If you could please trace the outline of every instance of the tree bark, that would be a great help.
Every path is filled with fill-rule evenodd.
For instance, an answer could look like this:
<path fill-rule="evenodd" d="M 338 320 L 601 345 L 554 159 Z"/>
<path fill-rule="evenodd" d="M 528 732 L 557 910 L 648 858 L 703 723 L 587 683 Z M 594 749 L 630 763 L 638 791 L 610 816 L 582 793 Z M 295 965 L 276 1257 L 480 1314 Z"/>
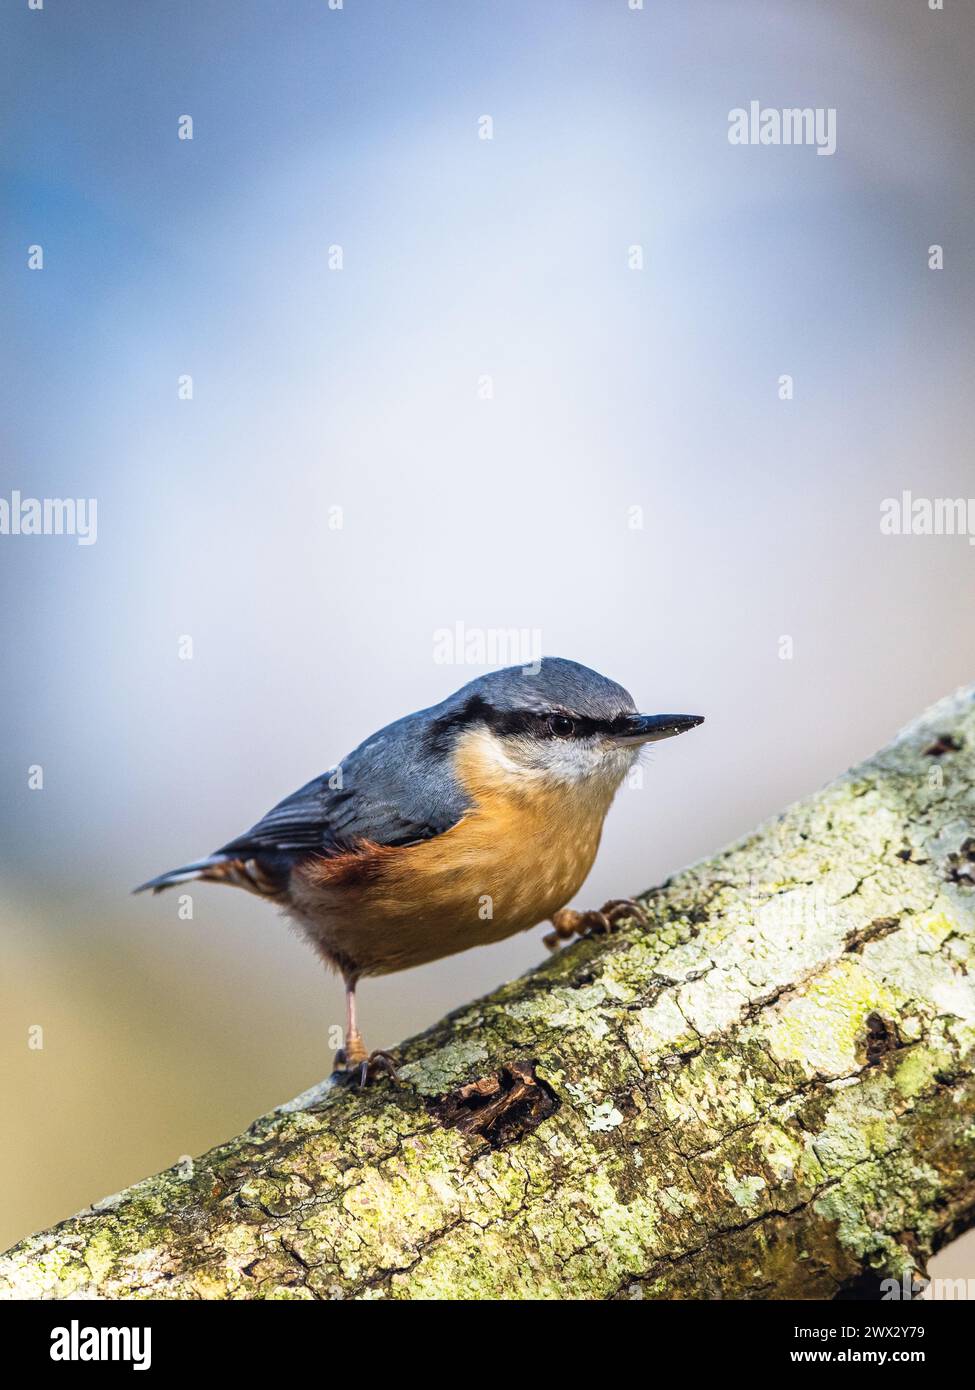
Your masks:
<path fill-rule="evenodd" d="M 0 1292 L 9 1297 L 289 1298 L 825 1298 L 919 1271 L 934 1250 L 975 1221 L 975 689 L 940 702 L 881 753 L 730 848 L 644 895 L 650 926 L 625 921 L 614 934 L 580 941 L 520 980 L 457 1012 L 399 1050 L 401 1086 L 383 1080 L 364 1093 L 326 1084 L 198 1159 L 191 1173 L 172 1169 L 23 1242 L 0 1260 Z"/>

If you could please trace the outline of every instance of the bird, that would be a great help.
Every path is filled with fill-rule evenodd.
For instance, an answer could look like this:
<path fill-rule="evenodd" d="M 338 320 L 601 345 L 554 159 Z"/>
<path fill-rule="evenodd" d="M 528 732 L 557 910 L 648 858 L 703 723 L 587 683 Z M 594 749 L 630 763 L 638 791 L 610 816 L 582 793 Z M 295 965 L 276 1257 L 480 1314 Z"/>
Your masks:
<path fill-rule="evenodd" d="M 346 992 L 344 1045 L 335 1056 L 336 1075 L 356 1078 L 361 1087 L 395 1066 L 390 1054 L 366 1049 L 357 1022 L 356 989 L 360 979 L 400 971 L 552 921 L 551 946 L 595 926 L 608 929 L 624 914 L 640 915 L 631 899 L 615 899 L 598 912 L 579 913 L 565 906 L 580 889 L 596 857 L 605 817 L 619 787 L 644 746 L 701 725 L 702 715 L 641 715 L 625 687 L 574 661 L 546 656 L 528 666 L 512 666 L 478 676 L 438 704 L 400 718 L 372 734 L 347 757 L 281 801 L 248 830 L 213 853 L 144 882 L 133 892 L 156 891 L 195 880 L 238 886 L 279 906 L 328 967 L 342 975 Z"/>

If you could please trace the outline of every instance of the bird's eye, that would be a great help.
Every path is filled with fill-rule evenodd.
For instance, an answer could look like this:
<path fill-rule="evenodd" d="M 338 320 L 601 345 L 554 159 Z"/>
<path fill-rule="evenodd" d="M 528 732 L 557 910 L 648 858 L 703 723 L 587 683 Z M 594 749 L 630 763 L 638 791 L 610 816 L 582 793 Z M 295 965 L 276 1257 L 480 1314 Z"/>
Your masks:
<path fill-rule="evenodd" d="M 553 735 L 560 737 L 568 737 L 573 734 L 575 727 L 574 721 L 567 716 L 558 714 L 553 714 L 548 717 L 548 726 Z"/>

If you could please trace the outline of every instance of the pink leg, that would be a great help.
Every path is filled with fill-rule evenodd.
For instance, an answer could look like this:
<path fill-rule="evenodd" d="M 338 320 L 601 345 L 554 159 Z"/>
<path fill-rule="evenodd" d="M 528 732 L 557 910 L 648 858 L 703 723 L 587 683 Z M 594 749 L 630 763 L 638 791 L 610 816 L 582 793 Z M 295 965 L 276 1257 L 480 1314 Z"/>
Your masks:
<path fill-rule="evenodd" d="M 335 1056 L 336 1071 L 343 1072 L 350 1076 L 357 1075 L 360 1089 L 364 1087 L 380 1073 L 385 1072 L 396 1080 L 396 1069 L 391 1055 L 382 1051 L 368 1052 L 358 1029 L 355 994 L 356 979 L 346 979 L 346 1014 L 345 1047 Z"/>

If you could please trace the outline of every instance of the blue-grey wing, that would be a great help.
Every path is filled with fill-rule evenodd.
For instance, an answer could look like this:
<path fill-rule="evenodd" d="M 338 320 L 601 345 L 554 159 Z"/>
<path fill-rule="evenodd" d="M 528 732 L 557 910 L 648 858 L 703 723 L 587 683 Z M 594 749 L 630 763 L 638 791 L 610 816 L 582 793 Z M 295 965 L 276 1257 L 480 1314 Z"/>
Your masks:
<path fill-rule="evenodd" d="M 408 812 L 394 800 L 387 800 L 363 788 L 341 788 L 333 786 L 334 772 L 324 774 L 279 803 L 248 831 L 222 847 L 220 853 L 245 854 L 301 852 L 340 853 L 364 839 L 382 845 L 400 845 L 434 837 L 450 827 L 460 817 L 431 814 L 423 816 Z"/>
<path fill-rule="evenodd" d="M 432 838 L 454 826 L 468 808 L 468 801 L 443 760 L 432 756 L 424 743 L 417 717 L 412 715 L 374 736 L 335 768 L 319 776 L 275 806 L 249 830 L 224 846 L 217 853 L 245 856 L 286 856 L 293 859 L 307 853 L 334 854 L 348 850 L 364 839 L 380 845 L 403 845 Z"/>

